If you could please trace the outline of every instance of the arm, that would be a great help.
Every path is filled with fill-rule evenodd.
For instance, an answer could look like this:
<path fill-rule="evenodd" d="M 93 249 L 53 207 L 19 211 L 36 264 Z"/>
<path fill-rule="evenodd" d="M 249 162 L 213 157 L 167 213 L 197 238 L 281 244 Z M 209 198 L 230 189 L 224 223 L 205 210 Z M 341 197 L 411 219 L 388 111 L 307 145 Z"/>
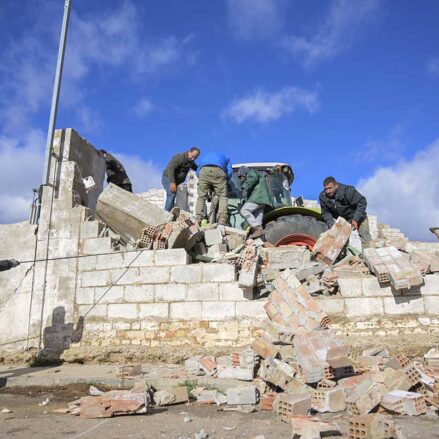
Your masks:
<path fill-rule="evenodd" d="M 175 184 L 175 174 L 177 169 L 180 165 L 181 164 L 181 160 L 179 154 L 175 155 L 174 155 L 168 165 L 168 177 L 171 184 Z"/>
<path fill-rule="evenodd" d="M 254 188 L 258 182 L 259 178 L 258 179 L 258 174 L 255 172 L 249 171 L 246 179 L 241 185 L 243 190 L 249 195 Z"/>
<path fill-rule="evenodd" d="M 354 188 L 355 187 L 349 186 L 346 191 L 346 197 L 348 201 L 351 205 L 357 207 L 352 220 L 359 224 L 363 221 L 366 216 L 367 201 L 365 197 Z"/>
<path fill-rule="evenodd" d="M 198 167 L 198 166 L 195 162 L 195 161 L 191 163 L 191 168 L 192 170 L 197 171 Z"/>
<path fill-rule="evenodd" d="M 20 264 L 19 262 L 13 259 L 9 260 L 0 260 L 0 271 L 5 271 L 17 266 Z"/>
<path fill-rule="evenodd" d="M 319 199 L 319 200 L 321 208 L 321 212 L 323 220 L 328 226 L 328 227 L 332 227 L 332 226 L 335 222 L 334 218 L 328 209 L 326 204 L 323 198 L 320 194 Z"/>

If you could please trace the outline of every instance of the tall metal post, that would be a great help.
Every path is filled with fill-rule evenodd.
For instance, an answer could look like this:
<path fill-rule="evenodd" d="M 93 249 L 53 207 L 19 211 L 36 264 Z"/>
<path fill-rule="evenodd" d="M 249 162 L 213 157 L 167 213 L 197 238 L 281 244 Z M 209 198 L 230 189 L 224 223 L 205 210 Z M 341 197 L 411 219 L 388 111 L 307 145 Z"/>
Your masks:
<path fill-rule="evenodd" d="M 51 163 L 52 150 L 52 146 L 57 115 L 60 88 L 63 68 L 65 50 L 70 12 L 70 0 L 65 0 L 62 26 L 60 40 L 57 63 L 54 85 L 51 108 L 48 130 L 46 148 L 44 171 L 42 183 L 44 185 L 49 184 L 50 167 Z"/>

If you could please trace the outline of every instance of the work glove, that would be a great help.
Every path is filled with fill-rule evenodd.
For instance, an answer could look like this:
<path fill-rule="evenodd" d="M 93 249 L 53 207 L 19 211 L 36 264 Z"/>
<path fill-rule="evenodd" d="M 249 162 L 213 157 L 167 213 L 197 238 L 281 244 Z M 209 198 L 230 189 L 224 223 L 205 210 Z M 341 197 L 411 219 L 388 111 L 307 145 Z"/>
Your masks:
<path fill-rule="evenodd" d="M 11 266 L 11 268 L 16 267 L 21 264 L 20 263 L 20 262 L 14 259 L 10 259 L 9 262 Z"/>

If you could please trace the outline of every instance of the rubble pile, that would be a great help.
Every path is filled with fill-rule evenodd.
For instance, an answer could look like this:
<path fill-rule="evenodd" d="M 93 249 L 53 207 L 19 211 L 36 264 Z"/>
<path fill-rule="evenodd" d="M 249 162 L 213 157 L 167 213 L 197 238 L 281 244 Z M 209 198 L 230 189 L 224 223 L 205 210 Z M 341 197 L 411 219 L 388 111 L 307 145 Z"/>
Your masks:
<path fill-rule="evenodd" d="M 251 346 L 242 351 L 215 358 L 211 356 L 197 356 L 186 359 L 185 370 L 195 376 L 206 375 L 212 377 L 252 381 L 251 385 L 230 389 L 225 392 L 198 388 L 192 393 L 199 403 L 223 405 L 258 405 L 260 410 L 274 411 L 282 421 L 290 424 L 294 435 L 305 438 L 315 438 L 340 432 L 336 422 L 328 422 L 317 417 L 318 413 L 341 413 L 349 418 L 349 439 L 396 437 L 395 415 L 418 416 L 438 408 L 439 398 L 436 385 L 439 376 L 439 354 L 434 348 L 425 355 L 424 364 L 416 363 L 402 354 L 390 357 L 386 347 L 376 346 L 359 352 L 339 340 L 333 332 L 327 328 L 329 321 L 315 301 L 294 274 L 293 270 L 286 270 L 273 281 L 274 289 L 266 306 L 268 319 L 262 326 L 262 332 Z"/>
<path fill-rule="evenodd" d="M 185 248 L 193 262 L 218 263 L 228 263 L 234 265 L 239 272 L 238 281 L 246 299 L 252 299 L 268 294 L 276 288 L 273 283 L 284 270 L 291 270 L 304 289 L 312 296 L 337 294 L 339 277 L 360 277 L 364 275 L 375 275 L 381 284 L 390 285 L 396 290 L 402 291 L 422 285 L 424 275 L 439 272 L 439 256 L 430 251 L 418 249 L 406 239 L 401 239 L 399 231 L 381 230 L 387 238 L 376 238 L 360 257 L 359 251 L 349 245 L 352 230 L 351 224 L 342 218 L 338 218 L 332 228 L 320 236 L 312 251 L 306 247 L 293 245 L 277 247 L 260 239 L 250 240 L 246 231 L 216 224 L 201 228 L 191 214 L 175 208 L 169 213 L 138 196 L 111 185 L 100 195 L 96 210 L 98 216 L 116 235 L 122 244 L 129 248 L 154 249 L 168 249 Z"/>

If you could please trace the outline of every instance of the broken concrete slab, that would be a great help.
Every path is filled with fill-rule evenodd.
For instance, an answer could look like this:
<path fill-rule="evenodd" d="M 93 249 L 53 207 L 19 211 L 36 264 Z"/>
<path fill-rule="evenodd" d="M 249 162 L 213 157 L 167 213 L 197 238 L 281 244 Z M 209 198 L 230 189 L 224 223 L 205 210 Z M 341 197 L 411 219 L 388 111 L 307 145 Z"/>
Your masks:
<path fill-rule="evenodd" d="M 280 246 L 282 247 L 265 248 L 261 251 L 261 255 L 265 263 L 272 269 L 278 270 L 293 269 L 298 269 L 305 265 L 310 263 L 310 251 L 306 247 L 300 246 Z"/>
<path fill-rule="evenodd" d="M 353 393 L 349 395 L 346 401 L 349 413 L 356 415 L 363 415 L 372 411 L 380 402 L 383 395 L 387 392 L 387 388 L 382 384 L 373 382 L 372 380 L 366 380 L 359 384 Z"/>
<path fill-rule="evenodd" d="M 187 389 L 184 385 L 179 387 L 175 387 L 167 390 L 162 390 L 155 392 L 153 397 L 154 401 L 157 406 L 163 406 L 179 404 L 188 402 L 189 400 Z"/>
<path fill-rule="evenodd" d="M 96 212 L 99 218 L 112 229 L 119 234 L 124 242 L 129 242 L 134 243 L 141 238 L 143 230 L 149 226 L 156 227 L 172 221 L 173 215 L 134 194 L 122 189 L 112 183 L 100 194 L 96 207 Z"/>
<path fill-rule="evenodd" d="M 382 248 L 368 248 L 364 250 L 364 258 L 366 263 L 370 269 L 377 277 L 380 283 L 390 283 L 396 290 L 409 289 L 412 287 L 423 285 L 423 279 L 420 271 L 408 260 L 407 256 L 394 247 L 384 247 Z"/>
<path fill-rule="evenodd" d="M 239 387 L 231 388 L 227 389 L 227 405 L 253 405 L 257 404 L 258 400 L 258 395 L 257 390 L 255 386 L 248 386 L 244 387 Z"/>
<path fill-rule="evenodd" d="M 392 412 L 410 416 L 417 416 L 426 413 L 427 408 L 424 396 L 418 393 L 411 392 L 400 390 L 394 390 L 382 396 L 381 406 Z"/>

